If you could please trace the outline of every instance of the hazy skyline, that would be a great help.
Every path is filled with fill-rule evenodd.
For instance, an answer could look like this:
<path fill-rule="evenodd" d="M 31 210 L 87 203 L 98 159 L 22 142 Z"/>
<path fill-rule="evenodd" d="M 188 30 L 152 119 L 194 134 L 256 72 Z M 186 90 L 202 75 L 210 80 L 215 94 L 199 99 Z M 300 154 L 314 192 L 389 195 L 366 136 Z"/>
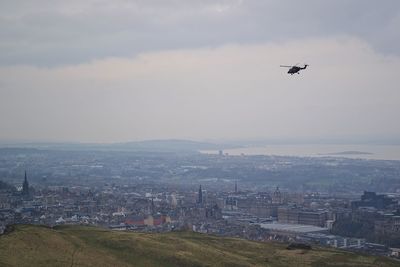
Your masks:
<path fill-rule="evenodd" d="M 400 1 L 250 1 L 219 1 L 0 1 L 0 139 L 97 142 L 111 142 L 150 139 L 183 138 L 187 139 L 312 138 L 358 136 L 400 136 L 400 125 L 397 118 L 400 113 L 398 81 L 400 66 Z M 289 65 L 299 63 L 310 63 L 310 68 L 298 75 L 286 75 L 287 69 L 279 68 L 280 64 Z"/>

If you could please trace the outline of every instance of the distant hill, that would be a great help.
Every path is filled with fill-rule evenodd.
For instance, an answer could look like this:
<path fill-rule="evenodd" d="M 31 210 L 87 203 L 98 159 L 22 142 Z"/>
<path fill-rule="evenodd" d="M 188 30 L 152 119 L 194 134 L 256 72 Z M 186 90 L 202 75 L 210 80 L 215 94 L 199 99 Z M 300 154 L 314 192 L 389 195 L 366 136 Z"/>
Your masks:
<path fill-rule="evenodd" d="M 234 146 L 223 144 L 219 144 L 204 142 L 202 142 L 187 140 L 171 139 L 169 140 L 150 140 L 133 142 L 121 143 L 117 143 L 108 145 L 108 147 L 121 150 L 129 150 L 152 151 L 170 151 L 174 152 L 185 151 L 214 150 L 230 148 L 233 148 Z"/>
<path fill-rule="evenodd" d="M 130 151 L 153 152 L 196 152 L 200 150 L 218 150 L 222 149 L 235 148 L 239 147 L 238 145 L 220 144 L 187 140 L 171 139 L 165 140 L 151 140 L 117 143 L 12 143 L 0 145 L 3 149 L 18 148 L 22 148 L 54 150 L 81 150 L 86 151 L 90 150 L 97 151 Z"/>
<path fill-rule="evenodd" d="M 71 226 L 63 226 L 52 229 L 39 226 L 17 225 L 13 231 L 5 235 L 0 236 L 0 266 L 149 266 L 228 266 L 232 267 L 247 266 L 369 266 L 399 266 L 398 262 L 381 257 L 361 255 L 343 251 L 321 248 L 286 250 L 286 244 L 253 242 L 234 238 L 224 238 L 189 232 L 177 232 L 157 234 L 112 231 L 93 227 Z"/>

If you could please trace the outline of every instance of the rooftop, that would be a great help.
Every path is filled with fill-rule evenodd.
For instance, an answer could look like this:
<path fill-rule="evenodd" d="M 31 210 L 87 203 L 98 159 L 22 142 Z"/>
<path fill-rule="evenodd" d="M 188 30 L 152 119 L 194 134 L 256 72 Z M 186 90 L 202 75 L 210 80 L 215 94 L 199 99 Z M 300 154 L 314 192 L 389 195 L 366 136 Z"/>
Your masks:
<path fill-rule="evenodd" d="M 310 225 L 291 224 L 273 223 L 261 223 L 260 226 L 265 229 L 281 231 L 297 233 L 304 233 L 319 232 L 326 231 L 329 229 Z"/>

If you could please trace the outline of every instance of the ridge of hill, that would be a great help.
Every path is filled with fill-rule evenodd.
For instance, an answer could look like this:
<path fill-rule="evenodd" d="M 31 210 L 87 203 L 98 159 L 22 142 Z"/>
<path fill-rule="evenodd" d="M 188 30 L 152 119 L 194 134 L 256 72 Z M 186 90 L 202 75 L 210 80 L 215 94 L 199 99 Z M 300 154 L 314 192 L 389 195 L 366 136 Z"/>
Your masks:
<path fill-rule="evenodd" d="M 24 225 L 16 225 L 12 231 L 0 237 L 0 266 L 150 266 L 245 266 L 370 266 L 399 266 L 398 262 L 382 257 L 357 254 L 344 251 L 318 247 L 307 250 L 297 249 L 288 251 L 285 244 L 257 242 L 234 238 L 225 238 L 190 232 L 150 233 L 140 233 L 113 231 L 96 227 L 78 226 L 61 226 L 50 228 L 42 226 Z"/>
<path fill-rule="evenodd" d="M 164 139 L 160 140 L 150 140 L 114 143 L 56 143 L 58 142 L 50 143 L 0 143 L 0 149 L 5 151 L 16 150 L 36 151 L 34 149 L 43 150 L 80 151 L 109 151 L 132 152 L 162 152 L 166 153 L 187 152 L 197 152 L 201 150 L 216 150 L 233 148 L 237 148 L 241 146 L 227 143 L 216 143 L 177 139 Z"/>

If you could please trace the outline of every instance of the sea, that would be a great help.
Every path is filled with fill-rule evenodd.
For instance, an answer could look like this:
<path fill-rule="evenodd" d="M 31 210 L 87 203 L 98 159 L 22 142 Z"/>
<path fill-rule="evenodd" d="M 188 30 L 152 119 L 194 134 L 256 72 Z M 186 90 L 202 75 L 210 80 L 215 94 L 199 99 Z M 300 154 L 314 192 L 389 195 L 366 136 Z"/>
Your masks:
<path fill-rule="evenodd" d="M 234 155 L 261 155 L 284 156 L 311 157 L 340 157 L 358 159 L 387 160 L 400 160 L 400 145 L 362 145 L 358 144 L 354 145 L 320 144 L 296 144 L 284 145 L 278 144 L 280 145 L 251 146 L 222 150 L 223 154 Z M 221 152 L 218 150 L 204 150 L 200 153 L 211 154 L 217 154 Z"/>

